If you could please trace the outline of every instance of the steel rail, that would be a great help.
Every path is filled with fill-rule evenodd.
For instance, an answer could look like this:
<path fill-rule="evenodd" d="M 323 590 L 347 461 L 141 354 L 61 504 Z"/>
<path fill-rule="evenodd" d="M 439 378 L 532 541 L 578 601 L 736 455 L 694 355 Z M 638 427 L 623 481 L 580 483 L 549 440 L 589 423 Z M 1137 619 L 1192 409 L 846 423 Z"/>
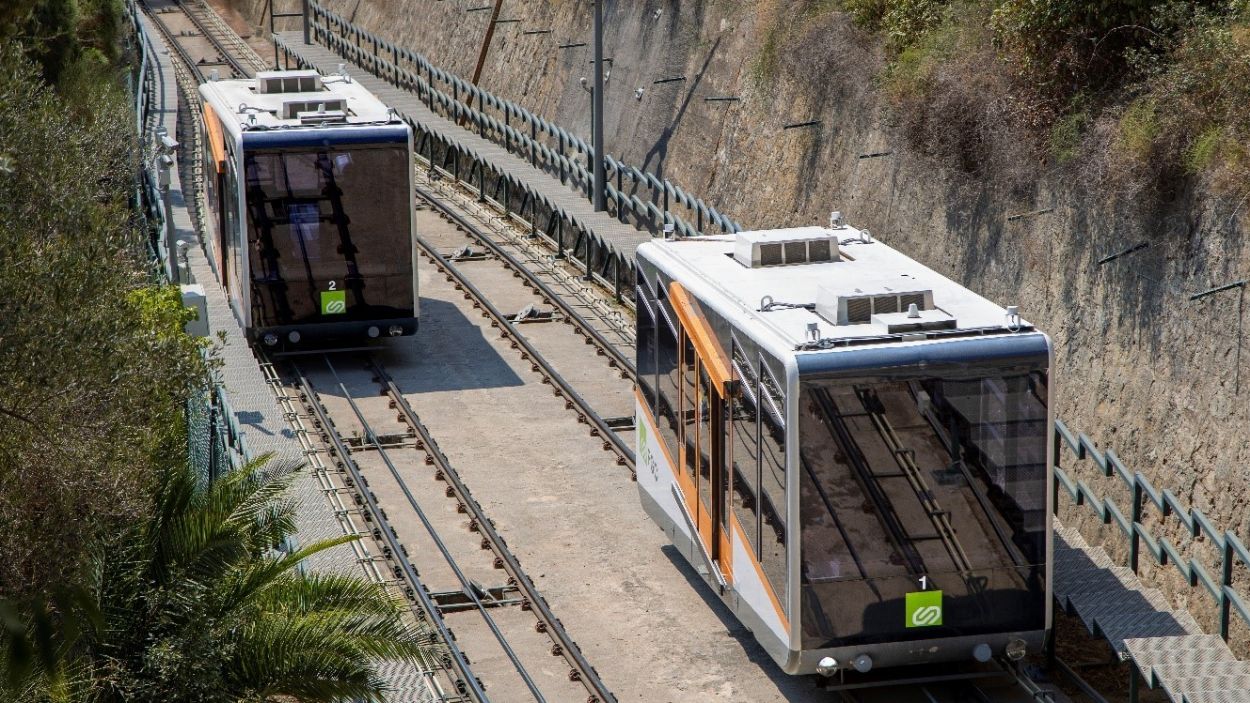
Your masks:
<path fill-rule="evenodd" d="M 461 585 L 462 591 L 471 601 L 482 616 L 491 631 L 536 701 L 545 703 L 546 699 L 493 618 L 482 603 L 471 583 L 464 573 L 411 491 L 403 477 L 358 406 L 354 398 L 339 376 L 327 353 L 322 358 L 361 426 L 364 433 L 363 440 L 372 444 L 387 467 L 391 475 L 439 551 Z"/>
<path fill-rule="evenodd" d="M 160 16 L 162 13 L 155 12 L 145 1 L 143 5 L 144 11 L 164 37 L 166 44 L 174 50 L 185 65 L 201 83 L 203 78 L 194 59 L 190 55 L 185 47 L 177 41 L 177 37 Z"/>
<path fill-rule="evenodd" d="M 239 57 L 226 47 L 223 41 L 209 30 L 201 19 L 188 6 L 186 0 L 177 0 L 176 4 L 201 33 L 204 38 L 217 49 L 222 58 L 239 77 L 248 78 L 255 74 L 251 72 L 240 62 Z M 197 67 L 192 66 L 203 83 L 204 77 Z"/>
<path fill-rule="evenodd" d="M 543 625 L 543 630 L 555 640 L 566 659 L 573 667 L 577 678 L 584 684 L 593 696 L 592 701 L 600 703 L 611 703 L 616 700 L 549 606 L 546 601 L 494 527 L 426 426 L 412 407 L 394 380 L 377 361 L 371 358 L 370 362 L 376 378 L 409 426 L 416 431 L 425 453 L 430 456 L 474 521 L 479 532 L 488 540 L 499 557 L 505 570 L 514 581 Z"/>
<path fill-rule="evenodd" d="M 592 434 L 603 438 L 605 449 L 613 448 L 619 456 L 619 462 L 628 465 L 632 474 L 635 469 L 635 453 L 571 385 L 513 325 L 493 303 L 450 262 L 421 237 L 414 238 L 422 250 L 436 265 L 439 270 L 454 278 L 457 284 L 493 319 L 496 326 L 523 350 L 523 357 L 530 361 L 535 370 L 539 370 L 558 387 L 554 393 L 563 396 L 579 408 L 579 417 L 593 426 Z"/>
<path fill-rule="evenodd" d="M 519 260 L 459 213 L 444 203 L 434 194 L 418 186 L 413 186 L 418 196 L 429 203 L 484 245 L 494 254 L 505 261 L 509 267 L 518 272 L 550 302 L 575 323 L 578 328 L 587 335 L 601 351 L 609 356 L 611 365 L 619 369 L 633 382 L 637 382 L 635 365 L 619 348 L 590 324 L 589 320 L 565 301 L 563 297 Z"/>
<path fill-rule="evenodd" d="M 479 703 L 491 703 L 489 698 L 473 673 L 467 659 L 455 643 L 454 638 L 442 617 L 441 612 L 421 583 L 416 570 L 408 559 L 404 549 L 390 528 L 381 508 L 347 448 L 335 430 L 333 424 L 310 382 L 296 362 L 290 361 L 290 365 L 303 395 L 302 399 L 318 420 L 334 452 L 342 461 L 343 468 L 348 472 L 361 496 L 392 556 L 411 585 L 425 615 L 431 619 L 438 634 L 448 649 L 452 665 L 461 678 L 455 683 L 463 685 L 466 693 Z"/>
<path fill-rule="evenodd" d="M 198 18 L 207 23 L 220 39 L 231 46 L 235 56 L 249 64 L 251 73 L 249 77 L 254 77 L 255 72 L 266 68 L 267 64 L 228 24 L 220 14 L 207 4 L 206 0 L 180 0 L 185 4 L 194 8 Z"/>

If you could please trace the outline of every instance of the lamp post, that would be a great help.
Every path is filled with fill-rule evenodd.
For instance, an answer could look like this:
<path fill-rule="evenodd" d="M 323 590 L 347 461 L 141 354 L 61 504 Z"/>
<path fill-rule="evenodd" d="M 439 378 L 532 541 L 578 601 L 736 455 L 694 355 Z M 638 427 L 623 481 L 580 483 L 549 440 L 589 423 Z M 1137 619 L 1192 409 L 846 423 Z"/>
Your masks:
<path fill-rule="evenodd" d="M 175 165 L 174 153 L 178 145 L 177 141 L 170 137 L 163 126 L 156 130 L 158 152 L 156 160 L 158 189 L 161 195 L 164 232 L 165 255 L 169 280 L 175 285 L 179 283 L 179 274 L 177 260 L 176 231 L 172 215 L 171 192 L 171 172 Z"/>
<path fill-rule="evenodd" d="M 594 212 L 603 212 L 606 208 L 605 190 L 606 184 L 606 171 L 604 157 L 603 96 L 604 89 L 602 7 L 606 0 L 594 0 L 594 26 L 593 30 L 594 76 L 592 95 L 592 141 L 594 162 L 593 167 L 592 197 Z"/>

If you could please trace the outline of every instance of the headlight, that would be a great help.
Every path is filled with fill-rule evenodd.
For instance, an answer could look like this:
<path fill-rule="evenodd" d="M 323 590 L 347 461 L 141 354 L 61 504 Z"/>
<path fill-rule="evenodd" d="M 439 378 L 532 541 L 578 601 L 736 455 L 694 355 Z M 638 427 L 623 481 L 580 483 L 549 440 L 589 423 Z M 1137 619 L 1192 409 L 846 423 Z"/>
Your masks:
<path fill-rule="evenodd" d="M 1016 638 L 1007 643 L 1004 654 L 1013 661 L 1017 661 L 1021 659 L 1025 656 L 1027 646 L 1024 640 Z"/>

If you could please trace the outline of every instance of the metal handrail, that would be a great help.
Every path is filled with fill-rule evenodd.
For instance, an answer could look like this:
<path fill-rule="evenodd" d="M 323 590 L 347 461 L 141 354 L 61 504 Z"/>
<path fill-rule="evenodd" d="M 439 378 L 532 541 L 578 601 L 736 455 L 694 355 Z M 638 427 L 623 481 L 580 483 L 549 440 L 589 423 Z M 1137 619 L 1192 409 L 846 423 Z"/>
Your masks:
<path fill-rule="evenodd" d="M 255 457 L 250 447 L 227 397 L 220 379 L 214 375 L 207 386 L 205 402 L 210 426 L 210 452 L 216 452 L 218 448 L 225 450 L 232 469 L 236 468 Z M 139 55 L 139 62 L 133 104 L 135 110 L 137 135 L 142 145 L 153 106 L 148 96 L 148 84 L 154 85 L 160 75 L 159 69 L 160 59 L 152 42 L 139 20 L 139 8 L 133 0 L 128 0 L 127 8 Z M 163 223 L 170 214 L 164 211 L 163 201 L 157 188 L 157 176 L 150 161 L 144 159 L 136 180 L 136 210 L 144 227 L 148 226 L 147 207 L 151 207 Z M 153 269 L 159 283 L 169 283 L 163 266 L 155 265 Z M 159 254 L 148 237 L 149 255 L 155 259 Z"/>
<path fill-rule="evenodd" d="M 309 5 L 311 35 L 319 42 L 386 81 L 423 96 L 430 109 L 458 122 L 469 122 L 482 136 L 504 146 L 510 152 L 527 154 L 533 165 L 571 182 L 589 198 L 591 174 L 583 163 L 593 151 L 586 142 L 553 123 L 431 64 L 424 56 L 374 35 L 313 1 Z M 741 231 L 738 223 L 667 180 L 663 180 L 605 154 L 608 179 L 605 190 L 616 205 L 619 218 L 629 212 L 637 226 L 658 233 L 664 224 L 673 224 L 679 236 L 704 235 L 704 227 L 716 227 L 725 232 Z M 633 189 L 646 186 L 651 192 L 649 201 L 625 192 L 624 179 L 628 179 Z M 675 203 L 691 211 L 693 223 L 669 209 Z M 540 137 L 554 141 L 554 147 L 541 141 Z M 512 125 L 518 120 L 521 130 Z"/>
<path fill-rule="evenodd" d="M 1200 509 L 1186 507 L 1169 489 L 1159 490 L 1140 472 L 1129 471 L 1111 448 L 1100 451 L 1091 439 L 1083 433 L 1074 435 L 1060 419 L 1055 422 L 1054 510 L 1057 514 L 1060 489 L 1070 497 L 1076 506 L 1086 505 L 1105 524 L 1115 524 L 1130 541 L 1130 567 L 1134 573 L 1138 573 L 1142 545 L 1160 567 L 1172 563 L 1192 589 L 1200 584 L 1219 609 L 1219 636 L 1228 641 L 1231 614 L 1234 609 L 1245 624 L 1250 625 L 1250 609 L 1244 596 L 1233 588 L 1234 569 L 1239 565 L 1250 568 L 1250 554 L 1241 538 L 1229 530 L 1220 531 Z M 1187 558 L 1165 537 L 1155 537 L 1142 523 L 1146 506 L 1152 504 L 1163 522 L 1173 517 L 1186 528 L 1192 538 L 1209 540 L 1221 555 L 1218 581 L 1196 558 Z M 1111 497 L 1100 497 L 1084 481 L 1072 478 L 1059 464 L 1060 451 L 1065 447 L 1076 460 L 1091 460 L 1106 477 L 1118 477 L 1131 496 L 1127 514 L 1119 508 Z"/>

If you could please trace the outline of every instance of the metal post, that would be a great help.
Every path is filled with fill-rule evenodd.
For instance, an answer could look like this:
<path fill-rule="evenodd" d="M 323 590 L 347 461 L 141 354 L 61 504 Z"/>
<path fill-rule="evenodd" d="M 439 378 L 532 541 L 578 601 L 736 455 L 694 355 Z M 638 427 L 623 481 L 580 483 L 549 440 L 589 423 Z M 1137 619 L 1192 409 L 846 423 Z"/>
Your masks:
<path fill-rule="evenodd" d="M 172 215 L 171 188 L 171 172 L 175 165 L 174 156 L 178 143 L 170 137 L 164 127 L 158 127 L 155 133 L 158 147 L 157 168 L 158 187 L 161 195 L 164 232 L 165 255 L 170 283 L 177 285 L 179 281 L 177 254 L 176 230 Z"/>
<path fill-rule="evenodd" d="M 311 44 L 311 40 L 310 36 L 311 32 L 309 0 L 302 0 L 303 37 L 304 44 L 308 45 Z"/>
<path fill-rule="evenodd" d="M 606 210 L 605 195 L 606 178 L 604 155 L 603 98 L 604 87 L 603 76 L 603 47 L 602 6 L 606 0 L 594 0 L 594 76 L 592 98 L 592 123 L 594 158 L 593 171 L 593 206 L 595 213 Z"/>
<path fill-rule="evenodd" d="M 529 118 L 531 139 L 530 144 L 530 156 L 531 166 L 537 167 L 537 148 L 538 144 L 537 139 L 537 127 L 535 118 L 531 115 Z"/>
<path fill-rule="evenodd" d="M 1219 634 L 1226 643 L 1229 638 L 1229 633 L 1231 602 L 1227 590 L 1232 585 L 1232 571 L 1235 557 L 1231 537 L 1232 535 L 1226 533 L 1223 539 L 1221 581 L 1221 586 L 1220 596 L 1218 600 L 1220 609 L 1219 618 Z"/>
<path fill-rule="evenodd" d="M 1140 543 L 1141 539 L 1138 527 L 1142 517 L 1143 489 L 1138 475 L 1134 474 L 1132 489 L 1132 501 L 1131 522 L 1130 567 L 1134 574 L 1139 574 Z"/>

